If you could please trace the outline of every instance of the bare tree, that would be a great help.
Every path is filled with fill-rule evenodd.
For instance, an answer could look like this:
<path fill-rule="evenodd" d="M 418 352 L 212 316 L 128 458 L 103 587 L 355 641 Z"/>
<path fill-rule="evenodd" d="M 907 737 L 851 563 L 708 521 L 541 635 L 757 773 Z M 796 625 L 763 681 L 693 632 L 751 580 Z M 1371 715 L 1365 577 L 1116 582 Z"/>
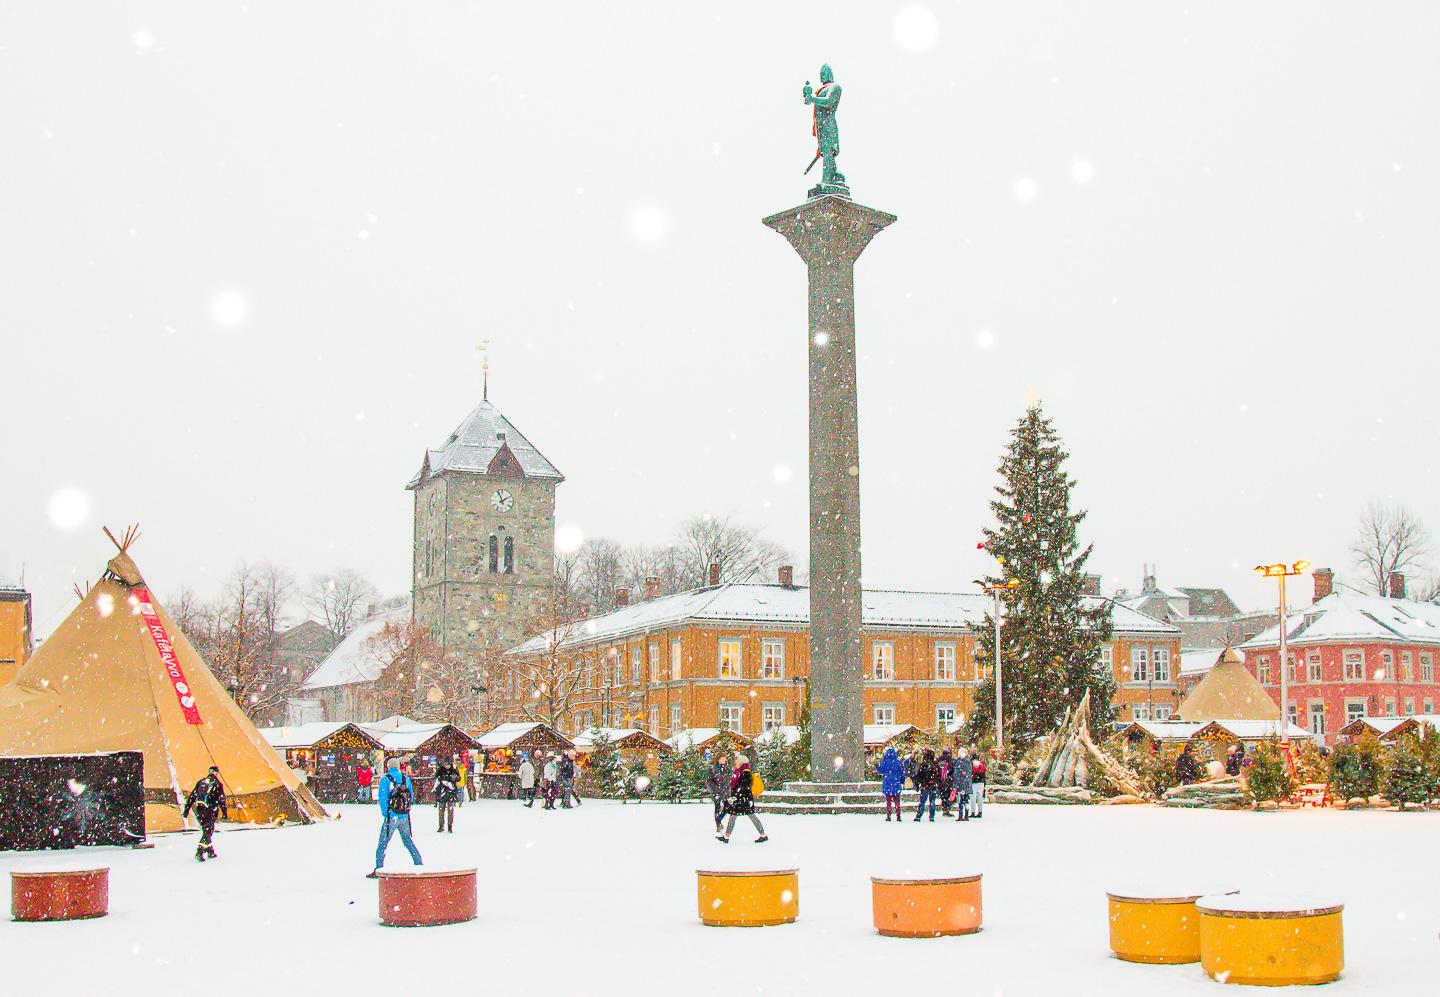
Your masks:
<path fill-rule="evenodd" d="M 278 606 L 283 605 L 285 573 L 269 565 L 250 565 L 242 562 L 232 572 L 215 607 L 209 655 L 213 669 L 248 717 L 257 724 L 267 725 L 280 719 L 293 688 L 289 672 L 277 654 L 275 626 L 279 617 Z"/>
<path fill-rule="evenodd" d="M 313 577 L 304 594 L 304 603 L 309 612 L 321 623 L 337 635 L 342 637 L 365 618 L 370 606 L 377 601 L 378 592 L 367 578 L 348 568 Z"/>
<path fill-rule="evenodd" d="M 759 529 L 734 522 L 729 516 L 718 518 L 707 515 L 692 517 L 682 525 L 676 536 L 676 547 L 682 562 L 687 588 L 702 586 L 708 582 L 708 569 L 711 564 L 719 564 L 722 582 L 743 582 L 774 577 L 777 568 L 791 560 L 791 555 L 785 548 L 761 537 Z"/>
<path fill-rule="evenodd" d="M 691 573 L 680 550 L 673 543 L 657 546 L 635 545 L 625 550 L 622 556 L 622 566 L 625 584 L 634 593 L 641 593 L 648 578 L 658 578 L 660 594 L 672 594 L 693 587 Z"/>
<path fill-rule="evenodd" d="M 587 605 L 595 612 L 605 612 L 614 608 L 615 589 L 627 586 L 624 552 L 618 543 L 604 538 L 594 538 L 586 541 L 577 553 L 574 565 L 572 590 L 581 607 Z"/>
<path fill-rule="evenodd" d="M 525 651 L 503 655 L 490 671 L 505 713 L 534 722 L 542 722 L 558 730 L 569 720 L 576 706 L 588 697 L 586 679 L 591 653 L 577 645 L 585 632 L 585 621 L 578 618 L 578 608 L 568 590 L 558 580 L 539 608 L 527 621 L 525 632 L 532 634 Z"/>
<path fill-rule="evenodd" d="M 381 671 L 375 685 L 376 705 L 382 715 L 404 714 L 423 721 L 452 723 L 461 726 L 476 726 L 480 721 L 480 701 L 485 688 L 487 669 L 483 657 L 457 654 L 442 654 L 425 627 L 408 620 L 402 623 L 389 623 L 367 642 L 366 650 Z"/>
<path fill-rule="evenodd" d="M 1394 574 L 1422 568 L 1429 552 L 1430 536 L 1422 521 L 1399 505 L 1388 506 L 1372 503 L 1364 511 L 1357 535 L 1350 548 L 1356 565 L 1364 573 L 1376 592 L 1383 596 L 1389 593 L 1390 578 Z"/>

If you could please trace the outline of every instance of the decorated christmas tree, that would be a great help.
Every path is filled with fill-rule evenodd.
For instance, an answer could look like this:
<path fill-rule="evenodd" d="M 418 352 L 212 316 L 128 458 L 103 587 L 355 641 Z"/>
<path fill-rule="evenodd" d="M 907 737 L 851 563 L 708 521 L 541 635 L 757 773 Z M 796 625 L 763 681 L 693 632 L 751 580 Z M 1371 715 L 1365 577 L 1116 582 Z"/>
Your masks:
<path fill-rule="evenodd" d="M 1070 509 L 1074 482 L 1063 468 L 1068 456 L 1053 426 L 1038 405 L 1030 408 L 1012 431 L 1012 439 L 998 469 L 1002 480 L 991 506 L 997 526 L 984 529 L 984 546 L 996 559 L 996 573 L 985 579 L 986 586 L 1014 586 L 1002 588 L 1003 617 L 1001 657 L 1005 740 L 1008 748 L 1023 751 L 1030 743 L 1054 730 L 1068 709 L 1075 708 L 1088 691 L 1092 706 L 1092 723 L 1102 731 L 1113 717 L 1114 678 L 1100 663 L 1101 650 L 1112 634 L 1108 605 L 1087 602 L 1083 594 L 1085 566 L 1092 547 L 1079 545 L 1078 528 L 1087 513 Z M 994 737 L 994 691 L 993 670 L 995 623 L 992 609 L 977 628 L 977 660 L 987 675 L 978 688 L 968 736 L 975 740 Z"/>
<path fill-rule="evenodd" d="M 651 792 L 654 797 L 665 802 L 677 803 L 686 798 L 687 787 L 684 766 L 684 752 L 674 752 L 661 756 L 658 770 L 652 786 Z"/>
<path fill-rule="evenodd" d="M 1256 805 L 1266 802 L 1277 802 L 1290 796 L 1294 791 L 1295 783 L 1285 764 L 1275 739 L 1271 738 L 1258 746 L 1246 778 L 1247 791 Z"/>
<path fill-rule="evenodd" d="M 1372 736 L 1366 736 L 1351 744 L 1337 746 L 1331 755 L 1329 777 L 1331 795 L 1336 799 L 1345 803 L 1355 799 L 1366 801 L 1372 796 L 1379 792 L 1383 753 L 1378 741 Z"/>
<path fill-rule="evenodd" d="M 1424 804 L 1430 797 L 1429 779 L 1420 756 L 1420 745 L 1417 739 L 1410 735 L 1397 741 L 1391 753 L 1385 781 L 1384 794 L 1387 799 L 1394 803 L 1403 811 L 1407 803 Z"/>
<path fill-rule="evenodd" d="M 619 751 L 603 733 L 595 737 L 584 773 L 587 793 L 604 798 L 625 797 L 625 771 Z"/>

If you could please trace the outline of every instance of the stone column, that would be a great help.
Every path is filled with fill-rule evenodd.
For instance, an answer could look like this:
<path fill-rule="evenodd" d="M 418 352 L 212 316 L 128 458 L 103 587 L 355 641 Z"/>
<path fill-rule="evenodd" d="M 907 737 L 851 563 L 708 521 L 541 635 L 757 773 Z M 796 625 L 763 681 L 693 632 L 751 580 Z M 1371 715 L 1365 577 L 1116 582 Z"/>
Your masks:
<path fill-rule="evenodd" d="M 812 714 L 812 781 L 855 784 L 863 780 L 864 668 L 861 652 L 862 615 L 858 435 L 853 265 L 875 234 L 896 220 L 895 216 L 834 196 L 823 196 L 764 219 L 763 223 L 786 237 L 808 267 L 810 566 L 810 608 L 809 665 Z"/>

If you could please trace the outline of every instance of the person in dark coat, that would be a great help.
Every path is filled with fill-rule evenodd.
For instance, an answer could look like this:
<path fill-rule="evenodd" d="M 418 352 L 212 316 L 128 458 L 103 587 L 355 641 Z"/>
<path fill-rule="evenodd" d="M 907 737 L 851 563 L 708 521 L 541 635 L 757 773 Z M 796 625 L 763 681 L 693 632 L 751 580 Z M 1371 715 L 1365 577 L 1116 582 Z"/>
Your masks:
<path fill-rule="evenodd" d="M 938 793 L 943 816 L 951 816 L 952 796 L 952 772 L 953 762 L 952 755 L 949 749 L 943 749 L 938 760 L 939 777 L 938 786 Z"/>
<path fill-rule="evenodd" d="M 726 811 L 726 801 L 732 784 L 733 772 L 725 752 L 718 752 L 714 755 L 705 777 L 706 788 L 713 801 L 715 827 L 717 834 L 721 832 L 723 819 Z"/>
<path fill-rule="evenodd" d="M 894 746 L 886 748 L 881 760 L 876 769 L 881 778 L 881 790 L 885 800 L 886 810 L 885 821 L 890 823 L 892 808 L 896 822 L 901 821 L 901 795 L 906 777 L 905 768 L 898 755 Z"/>
<path fill-rule="evenodd" d="M 755 843 L 762 843 L 769 840 L 764 828 L 755 812 L 753 785 L 753 776 L 747 759 L 740 754 L 727 791 L 725 809 L 729 816 L 728 822 L 722 833 L 717 833 L 716 837 L 723 843 L 728 843 L 738 816 L 747 816 L 759 835 Z"/>
<path fill-rule="evenodd" d="M 218 766 L 211 765 L 206 776 L 199 780 L 187 797 L 182 815 L 187 818 L 193 808 L 202 831 L 196 851 L 196 860 L 202 862 L 207 858 L 214 859 L 218 857 L 212 842 L 216 819 L 228 819 L 228 812 L 223 785 L 220 780 Z"/>
<path fill-rule="evenodd" d="M 972 760 L 972 783 L 970 816 L 976 818 L 983 818 L 983 807 L 986 785 L 987 767 L 982 755 L 977 751 Z"/>
<path fill-rule="evenodd" d="M 1183 748 L 1175 763 L 1175 772 L 1178 782 L 1182 785 L 1188 785 L 1200 781 L 1200 771 L 1199 766 L 1192 753 L 1191 745 L 1187 743 Z"/>
<path fill-rule="evenodd" d="M 915 770 L 913 781 L 920 795 L 916 815 L 914 819 L 916 823 L 922 819 L 927 801 L 930 808 L 929 816 L 932 823 L 935 818 L 935 799 L 939 789 L 939 769 L 933 749 L 926 748 Z"/>
<path fill-rule="evenodd" d="M 459 772 L 450 758 L 446 758 L 436 771 L 434 785 L 434 790 L 437 807 L 437 833 L 453 833 L 453 824 L 456 805 L 460 798 L 459 784 L 460 780 Z"/>
<path fill-rule="evenodd" d="M 955 795 L 955 805 L 958 821 L 967 821 L 969 817 L 969 806 L 972 790 L 973 772 L 971 762 L 966 752 L 962 750 L 953 764 L 951 774 L 951 788 Z"/>
<path fill-rule="evenodd" d="M 1234 744 L 1227 752 L 1225 764 L 1225 770 L 1228 776 L 1239 776 L 1243 762 L 1243 744 Z"/>
<path fill-rule="evenodd" d="M 581 802 L 579 797 L 574 788 L 576 776 L 576 765 L 571 753 L 567 751 L 561 755 L 558 764 L 558 769 L 561 791 L 561 807 L 567 809 L 580 806 Z"/>

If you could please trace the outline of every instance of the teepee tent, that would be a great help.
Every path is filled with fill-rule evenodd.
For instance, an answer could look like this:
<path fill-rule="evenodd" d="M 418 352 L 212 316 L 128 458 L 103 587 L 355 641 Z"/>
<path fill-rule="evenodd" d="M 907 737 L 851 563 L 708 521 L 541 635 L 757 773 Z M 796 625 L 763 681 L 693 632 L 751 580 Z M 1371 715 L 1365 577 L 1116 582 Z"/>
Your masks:
<path fill-rule="evenodd" d="M 238 707 L 149 589 L 126 550 L 137 534 L 131 530 L 99 582 L 0 692 L 0 756 L 73 754 L 125 750 L 143 751 L 146 827 L 149 833 L 183 830 L 182 809 L 185 795 L 213 764 L 219 767 L 231 820 L 250 823 L 308 822 L 325 817 L 325 811 Z"/>
<path fill-rule="evenodd" d="M 1243 661 L 1235 651 L 1227 646 L 1220 659 L 1180 705 L 1179 716 L 1183 721 L 1201 722 L 1232 720 L 1255 720 L 1276 721 L 1280 720 L 1280 708 L 1257 680 L 1249 673 Z"/>

